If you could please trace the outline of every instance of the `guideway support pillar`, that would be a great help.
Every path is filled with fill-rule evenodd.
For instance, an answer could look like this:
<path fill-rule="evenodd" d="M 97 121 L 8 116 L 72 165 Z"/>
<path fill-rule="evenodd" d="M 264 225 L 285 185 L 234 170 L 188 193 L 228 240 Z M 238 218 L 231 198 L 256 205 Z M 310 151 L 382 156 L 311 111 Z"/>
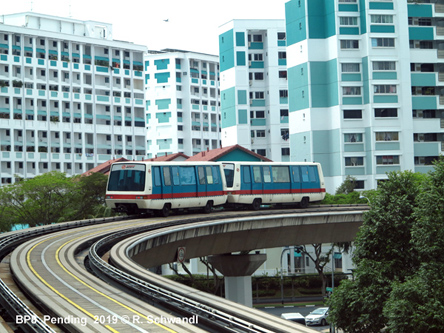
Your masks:
<path fill-rule="evenodd" d="M 212 264 L 214 268 L 224 275 L 225 293 L 226 299 L 251 307 L 253 302 L 251 276 L 266 260 L 266 254 L 240 254 L 238 255 L 228 254 L 222 255 L 215 255 L 208 257 L 208 262 Z"/>

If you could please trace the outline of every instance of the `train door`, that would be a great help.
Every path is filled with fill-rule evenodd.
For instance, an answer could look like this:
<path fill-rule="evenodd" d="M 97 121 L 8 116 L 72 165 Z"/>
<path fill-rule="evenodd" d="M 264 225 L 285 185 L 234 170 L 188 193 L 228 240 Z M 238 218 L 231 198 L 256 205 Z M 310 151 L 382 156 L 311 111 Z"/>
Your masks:
<path fill-rule="evenodd" d="M 252 190 L 252 194 L 262 194 L 263 192 L 263 184 L 262 167 L 260 166 L 254 166 L 252 167 L 253 175 Z"/>
<path fill-rule="evenodd" d="M 272 194 L 274 189 L 274 184 L 272 183 L 271 168 L 270 166 L 262 166 L 263 182 L 263 190 L 264 194 Z"/>
<path fill-rule="evenodd" d="M 305 193 L 316 192 L 315 189 L 318 189 L 320 186 L 319 178 L 316 166 L 301 166 L 302 189 L 303 190 L 301 191 Z"/>
<path fill-rule="evenodd" d="M 162 199 L 166 199 L 174 197 L 173 196 L 173 189 L 171 175 L 171 170 L 169 166 L 162 166 L 161 169 L 162 189 Z"/>
<path fill-rule="evenodd" d="M 300 167 L 298 166 L 291 166 L 291 193 L 301 193 L 301 180 Z"/>
<path fill-rule="evenodd" d="M 206 181 L 207 187 L 207 195 L 211 196 L 214 195 L 219 195 L 223 189 L 220 174 L 220 167 L 218 166 L 205 166 Z"/>
<path fill-rule="evenodd" d="M 241 194 L 245 194 L 250 195 L 252 194 L 252 188 L 251 171 L 250 166 L 241 166 L 240 182 L 240 186 Z"/>
<path fill-rule="evenodd" d="M 198 174 L 197 191 L 197 195 L 200 196 L 207 196 L 207 180 L 206 171 L 204 166 L 198 166 L 197 169 Z"/>

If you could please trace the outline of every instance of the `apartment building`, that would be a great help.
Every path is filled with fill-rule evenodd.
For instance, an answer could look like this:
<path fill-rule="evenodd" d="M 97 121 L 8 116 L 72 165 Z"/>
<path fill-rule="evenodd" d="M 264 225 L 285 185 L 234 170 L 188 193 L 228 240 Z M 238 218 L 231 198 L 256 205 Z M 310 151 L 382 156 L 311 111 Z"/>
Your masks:
<path fill-rule="evenodd" d="M 427 172 L 432 168 L 431 162 L 443 152 L 444 130 L 443 97 L 444 47 L 444 1 L 341 0 L 325 1 L 291 0 L 286 5 L 287 59 L 289 83 L 289 104 L 291 159 L 295 161 L 316 161 L 322 163 L 328 191 L 333 192 L 348 175 L 356 177 L 359 190 L 376 188 L 378 182 L 387 178 L 386 173 L 391 171 L 408 170 Z"/>
<path fill-rule="evenodd" d="M 146 47 L 126 42 L 113 40 L 112 24 L 71 19 L 28 12 L 0 16 L 0 171 L 2 184 L 14 183 L 16 175 L 21 178 L 29 178 L 54 170 L 65 172 L 69 175 L 80 174 L 112 158 L 143 159 L 146 155 L 146 137 L 144 95 L 143 58 Z"/>
<path fill-rule="evenodd" d="M 146 117 L 148 157 L 152 158 L 174 153 L 181 153 L 191 156 L 203 151 L 220 148 L 220 108 L 219 65 L 218 56 L 180 50 L 166 49 L 161 51 L 149 51 L 145 57 L 145 81 Z"/>
<path fill-rule="evenodd" d="M 238 144 L 274 161 L 290 161 L 288 85 L 287 76 L 286 36 L 284 20 L 233 20 L 219 27 L 219 38 L 221 82 L 221 117 L 222 131 L 221 136 L 223 146 Z"/>

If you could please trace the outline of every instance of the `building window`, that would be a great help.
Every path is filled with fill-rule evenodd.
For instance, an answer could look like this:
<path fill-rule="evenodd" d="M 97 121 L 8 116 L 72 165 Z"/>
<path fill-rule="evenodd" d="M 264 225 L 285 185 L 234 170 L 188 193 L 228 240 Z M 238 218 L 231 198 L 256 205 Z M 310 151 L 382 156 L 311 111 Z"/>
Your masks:
<path fill-rule="evenodd" d="M 279 93 L 280 93 L 280 97 L 283 98 L 288 97 L 288 90 L 280 90 Z"/>
<path fill-rule="evenodd" d="M 250 118 L 254 118 L 258 119 L 263 118 L 261 119 L 265 118 L 265 111 L 250 111 Z"/>
<path fill-rule="evenodd" d="M 342 73 L 355 73 L 360 72 L 360 63 L 342 63 L 341 66 Z"/>
<path fill-rule="evenodd" d="M 278 40 L 285 40 L 286 38 L 286 33 L 284 32 L 278 32 L 277 35 Z"/>
<path fill-rule="evenodd" d="M 371 15 L 371 23 L 380 23 L 382 24 L 393 23 L 393 15 Z"/>
<path fill-rule="evenodd" d="M 338 0 L 339 3 L 356 3 L 357 0 Z"/>
<path fill-rule="evenodd" d="M 266 156 L 266 149 L 257 149 L 256 152 L 257 154 L 262 156 Z"/>
<path fill-rule="evenodd" d="M 358 49 L 359 47 L 359 41 L 357 40 L 341 40 L 340 43 L 341 49 Z"/>
<path fill-rule="evenodd" d="M 343 110 L 343 113 L 344 119 L 362 119 L 362 110 Z"/>
<path fill-rule="evenodd" d="M 343 87 L 343 94 L 344 96 L 355 95 L 361 95 L 361 87 Z"/>
<path fill-rule="evenodd" d="M 257 80 L 263 80 L 264 78 L 264 73 L 260 72 L 256 72 L 255 74 L 254 72 L 254 79 Z"/>
<path fill-rule="evenodd" d="M 357 17 L 340 17 L 340 25 L 345 26 L 357 26 Z"/>
<path fill-rule="evenodd" d="M 396 63 L 393 61 L 374 61 L 373 64 L 373 70 L 376 71 L 395 71 L 396 69 Z"/>
<path fill-rule="evenodd" d="M 397 108 L 376 108 L 374 111 L 375 117 L 379 117 L 383 118 L 388 117 L 396 117 L 398 116 L 397 112 Z"/>
<path fill-rule="evenodd" d="M 256 137 L 265 137 L 265 130 L 257 130 L 256 133 Z"/>
<path fill-rule="evenodd" d="M 290 148 L 281 148 L 281 155 L 284 156 L 289 156 L 290 154 Z"/>
<path fill-rule="evenodd" d="M 354 166 L 362 166 L 364 165 L 363 161 L 363 157 L 345 157 L 345 166 L 349 166 L 347 167 Z"/>
<path fill-rule="evenodd" d="M 280 109 L 280 116 L 283 117 L 288 117 L 289 113 L 289 110 L 287 109 Z"/>
<path fill-rule="evenodd" d="M 371 39 L 372 47 L 393 47 L 395 46 L 395 42 L 394 38 L 373 38 Z"/>
<path fill-rule="evenodd" d="M 286 59 L 286 52 L 281 52 L 283 51 L 279 52 L 278 53 L 278 59 Z"/>
<path fill-rule="evenodd" d="M 363 138 L 362 133 L 345 133 L 344 136 L 344 142 L 349 143 L 359 143 L 363 142 Z"/>
<path fill-rule="evenodd" d="M 283 70 L 285 71 L 279 71 L 279 78 L 287 78 L 287 71 Z"/>
<path fill-rule="evenodd" d="M 376 164 L 379 165 L 398 165 L 399 163 L 399 156 L 397 155 L 393 155 L 395 156 L 376 156 Z"/>
<path fill-rule="evenodd" d="M 399 139 L 399 133 L 397 132 L 377 132 L 375 133 L 376 141 L 398 141 Z"/>
<path fill-rule="evenodd" d="M 183 131 L 183 126 L 182 125 L 178 125 L 178 131 Z"/>
<path fill-rule="evenodd" d="M 396 92 L 396 85 L 374 85 L 374 93 L 377 94 L 395 94 Z"/>

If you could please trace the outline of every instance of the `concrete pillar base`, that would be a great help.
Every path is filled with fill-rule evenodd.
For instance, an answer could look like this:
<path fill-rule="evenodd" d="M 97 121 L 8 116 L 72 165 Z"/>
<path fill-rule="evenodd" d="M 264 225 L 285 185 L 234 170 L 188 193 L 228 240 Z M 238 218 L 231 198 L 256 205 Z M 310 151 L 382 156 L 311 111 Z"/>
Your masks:
<path fill-rule="evenodd" d="M 266 260 L 266 254 L 255 254 L 237 255 L 227 254 L 225 255 L 217 255 L 208 257 L 208 262 L 212 264 L 214 268 L 215 268 L 224 275 L 225 289 L 225 298 L 247 306 L 252 307 L 252 293 L 251 276 Z"/>

